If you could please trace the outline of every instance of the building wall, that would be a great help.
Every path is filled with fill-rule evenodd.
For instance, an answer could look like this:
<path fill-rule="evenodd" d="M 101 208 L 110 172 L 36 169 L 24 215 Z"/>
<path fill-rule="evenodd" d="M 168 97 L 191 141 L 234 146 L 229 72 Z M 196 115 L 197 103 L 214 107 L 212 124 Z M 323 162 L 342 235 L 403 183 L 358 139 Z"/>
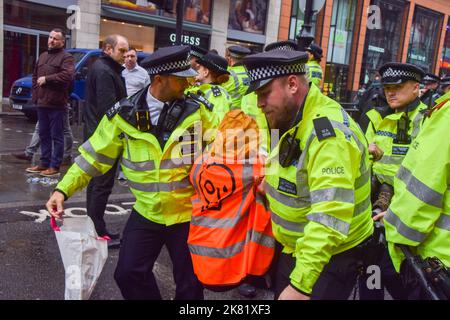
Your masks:
<path fill-rule="evenodd" d="M 290 21 L 292 6 L 292 0 L 282 0 L 281 2 L 280 23 L 279 21 L 278 39 L 279 41 L 286 40 L 288 39 L 289 35 Z"/>
<path fill-rule="evenodd" d="M 222 1 L 215 1 L 213 5 L 212 26 L 213 32 L 212 30 L 210 47 L 216 49 L 220 55 L 225 55 L 225 46 L 227 39 L 227 33 L 228 25 L 230 0 L 224 0 Z"/>
<path fill-rule="evenodd" d="M 277 41 L 279 32 L 280 19 L 282 6 L 282 0 L 270 0 L 269 5 L 268 15 L 266 25 L 266 44 L 271 43 Z"/>
<path fill-rule="evenodd" d="M 77 5 L 81 8 L 80 17 L 81 22 L 79 30 L 76 28 L 72 30 L 72 44 L 71 42 L 72 47 L 81 48 L 90 48 L 94 49 L 99 47 L 100 23 L 101 0 L 77 0 Z"/>
<path fill-rule="evenodd" d="M 3 38 L 4 37 L 3 32 L 3 27 L 2 28 L 0 34 L 0 98 L 4 97 L 3 96 L 3 56 L 4 52 L 3 49 L 4 45 Z M 3 0 L 0 0 L 0 24 L 3 26 L 3 4 Z M 0 112 L 4 111 L 3 110 L 3 104 L 1 100 L 0 102 Z"/>

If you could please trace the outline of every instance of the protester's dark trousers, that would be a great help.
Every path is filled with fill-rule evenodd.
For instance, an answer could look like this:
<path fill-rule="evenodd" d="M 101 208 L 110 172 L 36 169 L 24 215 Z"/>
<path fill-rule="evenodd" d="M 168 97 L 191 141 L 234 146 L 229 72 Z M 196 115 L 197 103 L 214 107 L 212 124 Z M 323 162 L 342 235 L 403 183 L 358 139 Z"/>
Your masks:
<path fill-rule="evenodd" d="M 176 286 L 175 300 L 203 300 L 203 289 L 193 271 L 192 262 L 187 243 L 189 228 L 189 222 L 167 226 L 155 223 L 143 217 L 133 209 L 124 231 L 117 267 L 114 276 L 124 298 L 134 300 L 161 300 L 161 295 L 153 273 L 153 268 L 163 246 L 166 245 L 173 265 L 173 274 Z"/>

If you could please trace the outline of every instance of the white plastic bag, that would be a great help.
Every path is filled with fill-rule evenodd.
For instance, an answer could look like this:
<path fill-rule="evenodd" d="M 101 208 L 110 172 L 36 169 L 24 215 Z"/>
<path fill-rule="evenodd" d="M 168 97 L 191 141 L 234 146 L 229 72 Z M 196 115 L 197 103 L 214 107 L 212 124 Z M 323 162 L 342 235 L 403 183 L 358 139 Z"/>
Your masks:
<path fill-rule="evenodd" d="M 54 218 L 51 219 L 51 225 L 55 233 L 63 262 L 65 271 L 65 300 L 88 300 L 100 275 L 108 255 L 107 241 L 103 238 L 99 238 L 95 230 L 94 224 L 88 216 L 86 217 L 66 218 L 62 226 L 58 227 Z"/>

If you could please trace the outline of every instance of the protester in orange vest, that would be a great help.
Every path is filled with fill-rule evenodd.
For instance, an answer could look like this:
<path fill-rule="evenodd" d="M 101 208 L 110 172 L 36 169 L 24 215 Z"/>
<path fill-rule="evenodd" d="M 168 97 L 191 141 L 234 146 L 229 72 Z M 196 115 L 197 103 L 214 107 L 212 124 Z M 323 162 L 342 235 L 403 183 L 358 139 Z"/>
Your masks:
<path fill-rule="evenodd" d="M 234 110 L 227 113 L 219 128 L 219 132 L 209 151 L 201 156 L 192 167 L 190 178 L 196 192 L 192 198 L 193 210 L 188 241 L 195 272 L 200 282 L 212 290 L 232 289 L 249 275 L 262 276 L 268 271 L 274 254 L 275 243 L 271 228 L 270 215 L 266 205 L 264 196 L 258 193 L 257 188 L 263 177 L 264 161 L 258 154 L 258 128 L 255 120 L 240 110 Z"/>

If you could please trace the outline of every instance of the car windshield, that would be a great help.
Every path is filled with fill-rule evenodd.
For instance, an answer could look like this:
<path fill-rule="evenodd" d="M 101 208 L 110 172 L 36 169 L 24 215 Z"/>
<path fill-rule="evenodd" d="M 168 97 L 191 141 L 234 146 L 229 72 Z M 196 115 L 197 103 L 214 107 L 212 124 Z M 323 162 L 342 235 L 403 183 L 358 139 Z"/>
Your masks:
<path fill-rule="evenodd" d="M 71 53 L 73 56 L 75 60 L 75 65 L 77 65 L 82 58 L 87 54 L 83 52 L 71 52 Z"/>

